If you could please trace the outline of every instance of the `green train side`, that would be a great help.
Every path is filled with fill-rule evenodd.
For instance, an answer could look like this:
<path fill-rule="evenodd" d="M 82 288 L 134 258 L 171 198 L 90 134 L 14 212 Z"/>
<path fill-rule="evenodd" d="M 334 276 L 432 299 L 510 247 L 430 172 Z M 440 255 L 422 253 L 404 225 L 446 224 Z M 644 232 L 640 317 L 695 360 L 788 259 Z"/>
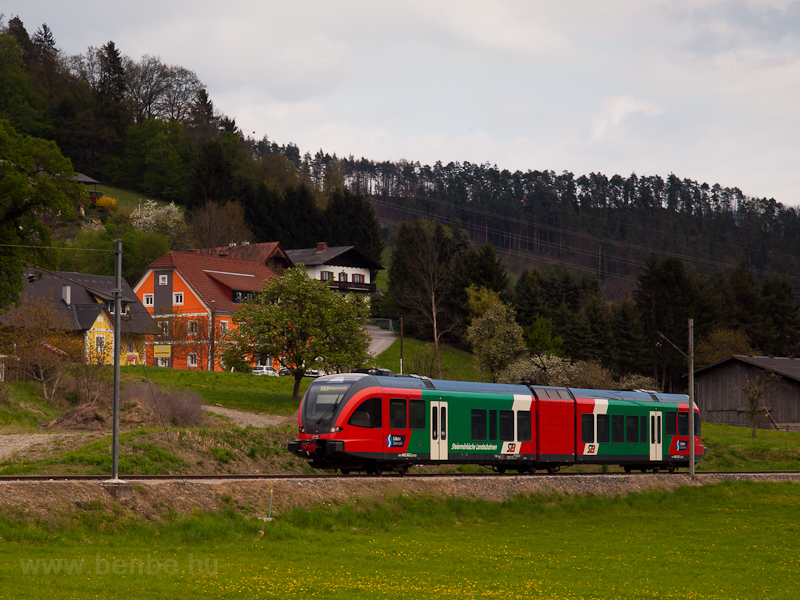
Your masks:
<path fill-rule="evenodd" d="M 533 472 L 542 468 L 550 472 L 575 464 L 619 465 L 626 470 L 670 470 L 689 466 L 689 398 L 685 395 L 637 391 L 618 391 L 466 382 L 354 373 L 323 376 L 309 386 L 299 410 L 299 438 L 288 445 L 290 451 L 310 460 L 313 467 L 375 473 L 391 470 L 403 473 L 413 464 L 479 464 L 499 471 Z M 695 459 L 705 454 L 700 435 L 700 415 L 695 405 Z"/>

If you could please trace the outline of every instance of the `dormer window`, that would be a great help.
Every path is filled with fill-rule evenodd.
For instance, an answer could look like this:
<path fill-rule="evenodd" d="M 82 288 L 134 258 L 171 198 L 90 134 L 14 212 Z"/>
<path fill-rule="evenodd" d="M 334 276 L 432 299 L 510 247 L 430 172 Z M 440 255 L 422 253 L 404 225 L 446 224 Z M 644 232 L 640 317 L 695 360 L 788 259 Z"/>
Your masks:
<path fill-rule="evenodd" d="M 232 301 L 235 303 L 241 303 L 246 300 L 253 300 L 253 292 L 248 291 L 232 290 Z"/>

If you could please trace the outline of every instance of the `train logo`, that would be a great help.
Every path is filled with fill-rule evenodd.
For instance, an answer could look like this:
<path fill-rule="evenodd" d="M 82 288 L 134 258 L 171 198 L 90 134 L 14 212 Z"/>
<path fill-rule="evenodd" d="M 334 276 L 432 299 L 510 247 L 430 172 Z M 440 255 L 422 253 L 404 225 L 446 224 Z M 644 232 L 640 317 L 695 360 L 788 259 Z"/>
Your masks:
<path fill-rule="evenodd" d="M 388 448 L 397 447 L 403 447 L 405 442 L 405 435 L 391 435 L 391 434 L 387 436 L 386 442 Z"/>
<path fill-rule="evenodd" d="M 586 454 L 591 455 L 596 455 L 597 451 L 597 446 L 594 444 L 589 444 L 586 449 Z"/>
<path fill-rule="evenodd" d="M 514 443 L 510 443 L 508 446 L 508 452 L 510 453 L 514 453 L 516 449 L 516 444 Z"/>

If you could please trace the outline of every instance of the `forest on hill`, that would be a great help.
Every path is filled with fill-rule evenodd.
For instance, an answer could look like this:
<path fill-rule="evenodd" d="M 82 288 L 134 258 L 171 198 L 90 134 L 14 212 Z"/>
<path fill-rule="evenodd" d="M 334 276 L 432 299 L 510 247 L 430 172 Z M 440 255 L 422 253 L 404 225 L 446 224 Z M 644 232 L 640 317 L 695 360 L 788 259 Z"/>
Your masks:
<path fill-rule="evenodd" d="M 300 150 L 294 143 L 279 145 L 265 136 L 258 141 L 244 134 L 234 119 L 217 111 L 198 74 L 147 54 L 137 61 L 125 55 L 112 41 L 77 56 L 66 56 L 58 49 L 54 33 L 44 24 L 31 36 L 18 16 L 2 25 L 0 45 L 0 117 L 8 119 L 17 132 L 53 140 L 78 170 L 104 182 L 193 209 L 209 202 L 240 202 L 256 241 L 281 241 L 286 248 L 307 247 L 336 232 L 326 227 L 324 211 L 333 190 L 342 186 L 371 200 L 391 242 L 400 222 L 425 217 L 450 225 L 460 223 L 475 243 L 492 243 L 517 273 L 527 266 L 563 266 L 598 275 L 605 290 L 616 297 L 630 291 L 648 256 L 677 255 L 704 275 L 733 268 L 742 262 L 760 278 L 772 274 L 787 276 L 798 289 L 800 211 L 771 199 L 749 197 L 737 188 L 697 182 L 674 175 L 576 175 L 545 170 L 509 171 L 490 164 L 457 163 L 426 165 L 404 160 L 381 162 Z M 378 260 L 380 243 L 364 250 Z"/>
<path fill-rule="evenodd" d="M 730 352 L 793 355 L 800 340 L 797 295 L 800 284 L 800 211 L 770 199 L 749 197 L 740 190 L 668 176 L 555 173 L 547 170 L 509 171 L 490 164 L 373 161 L 300 150 L 297 145 L 247 137 L 233 118 L 218 112 L 198 74 L 150 55 L 133 60 L 111 41 L 70 57 L 58 49 L 54 34 L 44 23 L 31 35 L 17 16 L 4 23 L 0 17 L 0 143 L 17 152 L 51 141 L 52 165 L 67 157 L 76 170 L 112 185 L 178 205 L 146 208 L 161 223 L 153 227 L 120 208 L 80 217 L 64 228 L 67 210 L 50 202 L 50 221 L 25 238 L 12 226 L 19 217 L 0 210 L 0 242 L 14 244 L 46 241 L 48 227 L 63 226 L 55 241 L 66 246 L 109 249 L 114 238 L 122 238 L 128 279 L 134 281 L 148 264 L 169 250 L 217 246 L 231 241 L 280 242 L 286 249 L 307 248 L 324 239 L 330 245 L 354 245 L 381 263 L 385 244 L 395 249 L 389 267 L 388 295 L 372 305 L 383 317 L 403 318 L 418 336 L 466 345 L 465 334 L 474 317 L 466 289 L 487 290 L 514 310 L 528 350 L 595 362 L 619 379 L 630 374 L 648 374 L 663 388 L 680 389 L 685 362 L 680 353 L 660 344 L 662 334 L 677 342 L 684 341 L 687 319 L 692 317 L 708 362 Z M 406 285 L 418 269 L 403 263 L 431 235 L 453 265 L 443 281 L 440 321 L 429 322 L 401 299 L 415 291 Z M 96 258 L 66 259 L 68 253 L 39 255 L 39 266 L 104 274 L 113 266 Z M 29 173 L 0 154 L 0 167 L 28 183 L 34 178 Z M 21 264 L 20 252 L 0 247 L 3 264 Z M 240 227 L 207 235 L 203 230 L 234 219 Z"/>

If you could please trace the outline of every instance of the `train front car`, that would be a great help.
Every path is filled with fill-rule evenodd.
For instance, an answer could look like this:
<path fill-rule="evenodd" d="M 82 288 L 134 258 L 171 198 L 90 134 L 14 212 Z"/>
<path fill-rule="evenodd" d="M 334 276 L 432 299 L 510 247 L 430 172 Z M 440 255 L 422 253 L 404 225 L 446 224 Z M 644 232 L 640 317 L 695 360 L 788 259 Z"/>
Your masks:
<path fill-rule="evenodd" d="M 370 474 L 379 474 L 385 470 L 405 472 L 411 459 L 429 459 L 430 448 L 425 435 L 426 407 L 421 398 L 421 389 L 426 385 L 419 379 L 376 376 L 360 373 L 349 373 L 319 377 L 309 386 L 301 401 L 299 412 L 299 439 L 289 443 L 288 450 L 303 458 L 309 459 L 312 467 L 322 469 L 337 469 L 346 474 L 352 471 L 363 471 Z"/>
<path fill-rule="evenodd" d="M 649 392 L 590 390 L 584 389 L 570 389 L 576 401 L 576 462 L 587 464 L 617 464 L 629 472 L 635 469 L 643 471 L 652 470 L 656 472 L 665 469 L 673 472 L 677 467 L 689 467 L 689 440 L 688 399 L 686 395 Z M 703 456 L 704 448 L 701 442 L 699 411 L 695 405 L 695 461 Z"/>

